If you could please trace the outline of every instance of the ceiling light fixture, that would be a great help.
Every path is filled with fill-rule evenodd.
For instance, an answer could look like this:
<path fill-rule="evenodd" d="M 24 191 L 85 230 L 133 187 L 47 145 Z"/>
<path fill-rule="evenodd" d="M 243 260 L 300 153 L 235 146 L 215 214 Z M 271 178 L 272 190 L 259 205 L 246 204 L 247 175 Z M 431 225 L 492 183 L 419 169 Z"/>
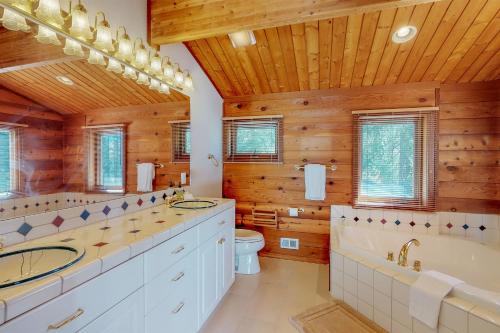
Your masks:
<path fill-rule="evenodd" d="M 253 31 L 249 30 L 246 30 L 237 32 L 231 33 L 228 34 L 228 35 L 234 48 L 245 47 L 256 44 L 256 39 L 254 34 Z"/>
<path fill-rule="evenodd" d="M 22 31 L 28 32 L 33 24 L 37 27 L 37 33 L 35 37 L 41 43 L 48 44 L 61 45 L 61 40 L 65 40 L 63 51 L 67 54 L 75 56 L 84 57 L 88 54 L 87 61 L 91 64 L 106 66 L 107 70 L 120 74 L 125 70 L 124 77 L 132 79 L 136 79 L 139 84 L 152 85 L 152 89 L 168 94 L 170 88 L 180 91 L 187 89 L 192 89 L 193 83 L 189 74 L 177 65 L 174 67 L 168 58 L 162 59 L 158 51 L 148 52 L 149 47 L 141 42 L 136 48 L 128 35 L 125 27 L 119 27 L 116 33 L 116 40 L 113 39 L 112 31 L 104 13 L 100 12 L 96 13 L 94 26 L 90 27 L 87 11 L 81 0 L 78 1 L 76 6 L 72 6 L 71 0 L 68 13 L 61 11 L 60 0 L 0 0 L 0 8 L 3 8 L 3 15 L 0 23 L 9 30 Z M 32 8 L 32 4 L 36 4 L 36 9 Z"/>
<path fill-rule="evenodd" d="M 394 32 L 392 36 L 392 40 L 394 43 L 398 43 L 398 44 L 407 42 L 415 37 L 417 33 L 417 28 L 413 26 L 403 26 Z"/>
<path fill-rule="evenodd" d="M 65 76 L 61 75 L 57 76 L 56 75 L 56 79 L 60 82 L 66 85 L 70 86 L 74 85 L 74 82 L 69 78 Z"/>

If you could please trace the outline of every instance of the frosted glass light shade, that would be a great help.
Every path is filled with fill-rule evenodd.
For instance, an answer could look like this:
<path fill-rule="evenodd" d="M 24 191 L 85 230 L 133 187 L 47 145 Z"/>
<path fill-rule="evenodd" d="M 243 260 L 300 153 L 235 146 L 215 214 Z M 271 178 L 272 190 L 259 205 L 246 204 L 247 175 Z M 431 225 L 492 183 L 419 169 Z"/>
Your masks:
<path fill-rule="evenodd" d="M 63 48 L 63 52 L 68 55 L 73 56 L 75 56 L 84 57 L 84 53 L 81 44 L 75 41 L 70 39 L 66 39 L 65 47 Z"/>
<path fill-rule="evenodd" d="M 57 37 L 56 33 L 48 28 L 43 26 L 39 26 L 37 35 L 34 37 L 38 40 L 37 41 L 43 44 L 46 44 L 61 45 L 61 43 Z"/>
<path fill-rule="evenodd" d="M 136 49 L 136 50 L 134 62 L 133 61 L 134 66 L 138 68 L 138 69 L 142 69 L 146 67 L 148 64 L 148 53 L 146 49 L 142 46 Z"/>
<path fill-rule="evenodd" d="M 137 83 L 143 85 L 148 85 L 150 84 L 149 79 L 149 77 L 145 74 L 140 72 L 138 78 Z"/>
<path fill-rule="evenodd" d="M 96 30 L 96 39 L 94 43 L 94 46 L 99 49 L 106 52 L 113 52 L 115 49 L 113 45 L 112 35 L 111 30 L 109 26 L 106 21 L 102 21 L 97 27 Z"/>
<path fill-rule="evenodd" d="M 163 72 L 165 80 L 166 80 L 169 82 L 173 82 L 174 80 L 174 69 L 170 61 L 167 61 L 167 62 L 164 66 Z"/>
<path fill-rule="evenodd" d="M 168 85 L 164 83 L 161 83 L 160 86 L 159 92 L 165 94 L 170 94 L 170 90 Z"/>
<path fill-rule="evenodd" d="M 149 72 L 154 75 L 162 75 L 162 62 L 161 58 L 157 55 L 156 55 L 152 57 Z"/>
<path fill-rule="evenodd" d="M 115 54 L 116 58 L 117 58 L 123 61 L 132 61 L 133 55 L 133 46 L 128 36 L 125 35 L 119 39 L 118 52 Z"/>
<path fill-rule="evenodd" d="M 37 8 L 35 11 L 36 16 L 40 19 L 50 24 L 61 28 L 64 24 L 64 20 L 61 13 L 60 4 L 59 0 L 40 0 Z"/>
<path fill-rule="evenodd" d="M 125 66 L 125 70 L 123 76 L 126 78 L 130 79 L 137 80 L 137 75 L 136 70 L 129 66 Z"/>
<path fill-rule="evenodd" d="M 108 65 L 106 69 L 109 71 L 119 74 L 121 74 L 123 71 L 122 65 L 119 62 L 112 58 L 109 58 Z"/>
<path fill-rule="evenodd" d="M 99 53 L 93 50 L 90 50 L 88 60 L 87 58 L 88 63 L 96 65 L 100 65 L 105 66 L 106 64 L 104 57 Z"/>
<path fill-rule="evenodd" d="M 176 65 L 176 70 L 174 76 L 176 85 L 179 86 L 181 86 L 183 84 L 184 80 L 184 75 L 180 69 L 178 65 Z"/>
<path fill-rule="evenodd" d="M 27 24 L 25 18 L 6 8 L 5 7 L 1 20 L 3 27 L 4 27 L 9 30 L 16 31 L 20 31 L 29 32 L 30 28 Z"/>
<path fill-rule="evenodd" d="M 193 81 L 191 75 L 188 73 L 187 72 L 184 76 L 184 88 L 188 90 L 192 90 L 194 88 L 193 85 Z"/>
<path fill-rule="evenodd" d="M 160 86 L 160 81 L 156 79 L 151 79 L 151 81 L 149 89 L 153 90 L 160 91 L 161 85 Z"/>
<path fill-rule="evenodd" d="M 86 9 L 80 4 L 79 4 L 73 8 L 71 14 L 71 26 L 69 29 L 70 34 L 77 38 L 84 40 L 88 40 L 93 38 L 93 34 L 90 28 L 88 16 Z"/>

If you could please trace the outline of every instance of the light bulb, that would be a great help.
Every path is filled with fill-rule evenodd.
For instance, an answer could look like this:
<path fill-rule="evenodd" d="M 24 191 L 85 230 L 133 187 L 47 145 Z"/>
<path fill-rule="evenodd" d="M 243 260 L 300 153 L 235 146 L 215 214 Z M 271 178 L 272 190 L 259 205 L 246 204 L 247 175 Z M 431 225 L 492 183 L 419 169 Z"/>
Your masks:
<path fill-rule="evenodd" d="M 137 75 L 136 70 L 129 66 L 125 66 L 125 70 L 123 76 L 126 78 L 130 79 L 137 80 Z"/>
<path fill-rule="evenodd" d="M 84 57 L 84 53 L 80 43 L 77 42 L 68 38 L 66 40 L 65 47 L 63 48 L 63 52 L 68 55 L 73 56 L 75 56 Z"/>
<path fill-rule="evenodd" d="M 404 26 L 395 31 L 392 36 L 392 41 L 395 43 L 399 44 L 407 42 L 415 37 L 417 33 L 417 28 L 414 26 L 407 25 L 409 26 Z"/>
<path fill-rule="evenodd" d="M 119 74 L 121 74 L 123 71 L 122 65 L 116 60 L 112 58 L 109 58 L 108 65 L 106 69 L 109 71 Z"/>
<path fill-rule="evenodd" d="M 90 29 L 88 16 L 87 11 L 84 6 L 79 3 L 79 4 L 74 7 L 71 12 L 71 26 L 69 29 L 70 34 L 77 38 L 84 40 L 89 40 L 93 38 L 93 34 Z"/>
<path fill-rule="evenodd" d="M 88 60 L 87 58 L 88 63 L 96 65 L 100 65 L 105 66 L 106 64 L 105 60 L 102 54 L 99 53 L 93 50 L 90 50 Z"/>
<path fill-rule="evenodd" d="M 153 78 L 152 80 L 151 78 L 151 83 L 149 89 L 159 91 L 161 87 L 160 82 L 159 80 Z"/>
<path fill-rule="evenodd" d="M 48 28 L 43 26 L 39 26 L 37 35 L 35 37 L 40 43 L 45 44 L 61 45 L 61 43 L 57 37 L 56 33 Z"/>
<path fill-rule="evenodd" d="M 176 64 L 176 70 L 174 75 L 175 79 L 175 82 L 177 86 L 181 86 L 183 84 L 184 80 L 184 76 L 181 70 L 180 69 L 178 64 Z"/>
<path fill-rule="evenodd" d="M 52 25 L 56 26 L 60 28 L 64 25 L 64 20 L 61 13 L 60 4 L 59 0 L 40 0 L 37 8 L 35 11 L 36 17 Z"/>
<path fill-rule="evenodd" d="M 143 85 L 148 85 L 150 84 L 149 79 L 149 77 L 145 74 L 140 72 L 138 78 L 137 83 Z"/>
<path fill-rule="evenodd" d="M 193 88 L 193 81 L 191 76 L 187 71 L 184 76 L 184 88 L 189 89 L 187 90 L 192 90 Z"/>
<path fill-rule="evenodd" d="M 133 45 L 128 35 L 124 29 L 124 31 L 123 35 L 118 39 L 119 46 L 118 44 L 118 50 L 116 54 L 115 53 L 116 58 L 117 58 L 123 61 L 132 61 L 133 55 Z"/>
<path fill-rule="evenodd" d="M 244 47 L 256 44 L 256 40 L 253 31 L 249 30 L 245 30 L 243 31 L 235 32 L 233 33 L 229 33 L 228 35 L 234 48 Z"/>
<path fill-rule="evenodd" d="M 168 85 L 164 83 L 161 83 L 160 86 L 159 92 L 165 94 L 170 94 L 170 90 Z"/>
<path fill-rule="evenodd" d="M 3 16 L 2 16 L 1 20 L 3 27 L 4 27 L 9 30 L 16 31 L 30 32 L 30 27 L 26 24 L 26 19 L 18 14 L 6 8 L 4 8 Z"/>
<path fill-rule="evenodd" d="M 139 69 L 142 69 L 146 67 L 148 63 L 148 53 L 141 40 L 141 44 L 136 48 L 135 54 L 135 58 L 133 62 L 133 65 Z"/>
<path fill-rule="evenodd" d="M 96 38 L 94 42 L 94 46 L 101 50 L 105 52 L 113 52 L 114 50 L 111 29 L 109 23 L 104 19 L 100 21 L 96 28 Z"/>

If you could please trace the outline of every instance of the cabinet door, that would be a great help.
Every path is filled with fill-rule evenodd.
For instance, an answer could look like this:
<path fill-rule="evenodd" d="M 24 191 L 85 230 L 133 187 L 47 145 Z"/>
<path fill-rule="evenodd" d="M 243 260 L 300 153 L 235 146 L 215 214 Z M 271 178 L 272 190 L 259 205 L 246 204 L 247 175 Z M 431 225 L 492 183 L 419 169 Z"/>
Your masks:
<path fill-rule="evenodd" d="M 216 235 L 200 246 L 199 251 L 199 310 L 200 326 L 205 321 L 217 305 L 219 298 L 219 293 L 217 289 L 219 276 L 218 247 L 218 235 Z"/>
<path fill-rule="evenodd" d="M 144 333 L 144 294 L 143 287 L 125 299 L 101 316 L 79 331 L 79 333 L 114 333 L 118 332 L 123 333 Z"/>
<path fill-rule="evenodd" d="M 219 293 L 219 299 L 223 297 L 229 289 L 234 281 L 235 276 L 234 247 L 234 228 L 230 227 L 226 227 L 219 235 L 218 244 L 218 258 L 219 264 L 218 268 L 220 277 L 218 282 L 220 287 L 218 289 Z"/>

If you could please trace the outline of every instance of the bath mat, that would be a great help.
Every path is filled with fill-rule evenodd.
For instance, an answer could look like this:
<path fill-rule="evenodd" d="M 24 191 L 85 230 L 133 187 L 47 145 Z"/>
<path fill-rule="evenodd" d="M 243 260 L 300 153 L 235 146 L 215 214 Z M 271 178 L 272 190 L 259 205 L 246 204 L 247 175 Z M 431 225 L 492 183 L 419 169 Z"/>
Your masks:
<path fill-rule="evenodd" d="M 386 331 L 354 310 L 344 303 L 331 301 L 327 303 L 316 306 L 290 318 L 291 324 L 301 333 L 385 333 Z"/>

